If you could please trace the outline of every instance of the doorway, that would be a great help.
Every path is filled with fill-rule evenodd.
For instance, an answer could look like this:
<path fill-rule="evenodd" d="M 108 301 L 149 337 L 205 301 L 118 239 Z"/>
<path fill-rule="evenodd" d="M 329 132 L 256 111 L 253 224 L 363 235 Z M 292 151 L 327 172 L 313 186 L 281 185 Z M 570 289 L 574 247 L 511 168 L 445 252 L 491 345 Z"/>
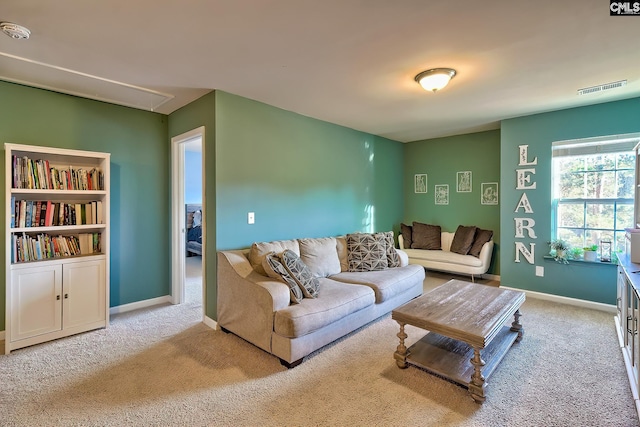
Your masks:
<path fill-rule="evenodd" d="M 204 207 L 204 181 L 203 176 L 204 126 L 172 138 L 171 142 L 172 146 L 172 304 L 187 303 L 202 305 L 202 315 L 204 320 L 204 297 L 205 289 L 203 277 L 206 270 L 205 260 L 206 214 Z M 195 244 L 197 240 L 199 234 L 199 245 Z M 198 225 L 201 230 L 194 230 Z M 189 237 L 194 240 L 188 242 Z"/>

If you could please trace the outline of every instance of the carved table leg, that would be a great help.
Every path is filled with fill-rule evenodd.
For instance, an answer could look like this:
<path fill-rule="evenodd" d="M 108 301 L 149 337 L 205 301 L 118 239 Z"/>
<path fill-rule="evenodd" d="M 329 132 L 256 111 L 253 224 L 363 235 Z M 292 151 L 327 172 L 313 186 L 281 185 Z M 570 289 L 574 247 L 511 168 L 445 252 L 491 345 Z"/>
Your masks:
<path fill-rule="evenodd" d="M 404 330 L 405 324 L 398 322 L 400 326 L 400 331 L 397 335 L 400 340 L 400 342 L 394 355 L 395 360 L 396 358 L 396 363 L 398 367 L 404 369 L 408 367 L 406 359 L 409 354 L 405 345 L 404 341 L 408 336 Z"/>
<path fill-rule="evenodd" d="M 474 346 L 474 355 L 470 362 L 474 365 L 474 372 L 472 375 L 471 382 L 469 385 L 469 391 L 473 399 L 478 403 L 483 403 L 485 400 L 485 389 L 486 387 L 485 378 L 482 374 L 482 368 L 485 364 L 481 357 L 480 350 Z"/>
<path fill-rule="evenodd" d="M 518 332 L 518 335 L 516 339 L 516 342 L 520 342 L 522 340 L 524 333 L 524 329 L 522 325 L 519 321 L 521 314 L 518 308 L 514 314 L 515 319 L 510 329 L 511 331 Z"/>

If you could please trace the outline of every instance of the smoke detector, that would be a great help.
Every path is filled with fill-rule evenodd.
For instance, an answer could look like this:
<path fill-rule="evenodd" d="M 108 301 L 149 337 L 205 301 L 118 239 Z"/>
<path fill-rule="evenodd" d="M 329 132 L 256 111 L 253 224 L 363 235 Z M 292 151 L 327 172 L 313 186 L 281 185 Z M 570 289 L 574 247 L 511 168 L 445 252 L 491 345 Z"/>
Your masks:
<path fill-rule="evenodd" d="M 0 30 L 10 37 L 14 39 L 23 40 L 21 39 L 27 40 L 30 36 L 30 30 L 20 25 L 8 22 L 0 22 Z"/>

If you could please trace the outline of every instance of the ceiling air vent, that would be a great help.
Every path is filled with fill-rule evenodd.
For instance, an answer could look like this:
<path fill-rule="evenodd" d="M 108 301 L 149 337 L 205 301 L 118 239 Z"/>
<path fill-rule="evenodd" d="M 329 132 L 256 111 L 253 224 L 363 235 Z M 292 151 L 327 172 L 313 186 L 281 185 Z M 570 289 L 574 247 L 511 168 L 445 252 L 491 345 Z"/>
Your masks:
<path fill-rule="evenodd" d="M 623 80 L 599 85 L 581 89 L 577 90 L 578 95 L 585 95 L 589 94 L 596 93 L 620 87 L 626 86 L 628 80 Z"/>

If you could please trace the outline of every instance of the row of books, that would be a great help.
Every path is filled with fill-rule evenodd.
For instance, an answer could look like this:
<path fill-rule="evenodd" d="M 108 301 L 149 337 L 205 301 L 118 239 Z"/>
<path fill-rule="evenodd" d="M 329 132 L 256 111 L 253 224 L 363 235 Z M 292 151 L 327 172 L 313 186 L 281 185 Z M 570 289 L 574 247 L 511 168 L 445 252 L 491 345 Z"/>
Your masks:
<path fill-rule="evenodd" d="M 78 235 L 66 236 L 54 236 L 44 233 L 36 235 L 29 235 L 22 232 L 22 235 L 14 234 L 12 240 L 11 262 L 15 263 L 42 260 L 80 255 L 87 255 L 97 253 L 102 253 L 100 233 L 82 233 Z"/>
<path fill-rule="evenodd" d="M 103 205 L 102 201 L 95 201 L 84 203 L 67 203 L 47 201 L 17 200 L 12 196 L 11 201 L 12 210 L 11 215 L 11 228 L 76 225 L 93 224 L 104 224 L 104 219 Z"/>
<path fill-rule="evenodd" d="M 84 168 L 73 168 L 72 166 L 61 168 L 50 165 L 49 161 L 40 159 L 36 160 L 31 159 L 26 156 L 21 157 L 14 155 L 12 157 L 12 167 L 13 177 L 12 188 L 27 189 L 72 190 L 104 190 L 104 175 L 99 169 L 95 168 L 88 169 Z"/>

